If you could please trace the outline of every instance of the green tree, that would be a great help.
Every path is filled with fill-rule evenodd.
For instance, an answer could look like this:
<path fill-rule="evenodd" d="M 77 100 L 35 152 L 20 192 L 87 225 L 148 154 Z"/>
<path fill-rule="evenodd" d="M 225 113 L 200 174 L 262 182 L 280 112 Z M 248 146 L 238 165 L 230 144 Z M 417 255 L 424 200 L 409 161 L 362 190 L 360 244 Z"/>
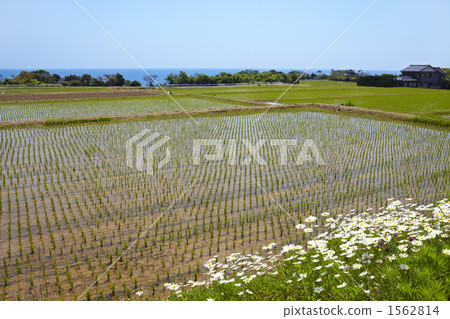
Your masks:
<path fill-rule="evenodd" d="M 63 78 L 63 82 L 68 82 L 70 86 L 82 86 L 82 81 L 80 76 L 74 75 L 68 75 Z"/>
<path fill-rule="evenodd" d="M 106 85 L 109 86 L 122 86 L 125 84 L 125 80 L 123 76 L 121 74 L 117 73 L 115 74 L 106 74 L 104 75 L 107 80 L 106 81 Z"/>
<path fill-rule="evenodd" d="M 166 80 L 168 84 L 177 84 L 178 79 L 178 75 L 171 73 L 164 79 Z"/>
<path fill-rule="evenodd" d="M 58 74 L 53 74 L 52 77 L 52 83 L 59 83 L 61 79 L 61 76 Z"/>
<path fill-rule="evenodd" d="M 188 76 L 185 72 L 181 71 L 180 72 L 178 76 L 177 84 L 187 84 L 188 82 L 189 77 Z"/>
<path fill-rule="evenodd" d="M 446 89 L 450 89 L 450 68 L 442 68 L 446 74 L 444 88 Z"/>
<path fill-rule="evenodd" d="M 89 86 L 91 85 L 92 77 L 91 75 L 87 74 L 83 74 L 81 77 L 81 81 L 84 87 L 85 86 Z"/>
<path fill-rule="evenodd" d="M 202 74 L 196 74 L 194 83 L 197 84 L 210 84 L 210 77 L 208 75 Z"/>
<path fill-rule="evenodd" d="M 27 84 L 32 82 L 33 78 L 30 72 L 25 71 L 21 71 L 18 76 L 15 77 L 15 78 L 18 82 L 18 84 Z"/>
<path fill-rule="evenodd" d="M 104 86 L 105 84 L 104 80 L 102 76 L 100 76 L 96 78 L 92 78 L 90 84 L 92 86 Z"/>
<path fill-rule="evenodd" d="M 46 83 L 52 83 L 52 76 L 48 71 L 44 70 L 36 70 L 30 72 L 31 77 L 39 82 Z"/>

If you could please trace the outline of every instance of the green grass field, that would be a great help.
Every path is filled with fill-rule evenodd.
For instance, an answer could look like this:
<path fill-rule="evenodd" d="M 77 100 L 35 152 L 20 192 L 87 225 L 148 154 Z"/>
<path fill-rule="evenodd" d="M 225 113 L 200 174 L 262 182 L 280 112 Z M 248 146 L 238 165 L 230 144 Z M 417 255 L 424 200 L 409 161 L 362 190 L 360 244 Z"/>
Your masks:
<path fill-rule="evenodd" d="M 293 86 L 278 102 L 283 103 L 308 103 L 317 102 L 335 104 L 351 104 L 357 107 L 371 109 L 412 114 L 423 117 L 448 119 L 450 112 L 450 90 L 406 88 L 390 88 L 358 87 L 355 83 L 345 82 L 315 81 L 303 81 Z M 268 102 L 276 100 L 288 87 L 282 86 L 264 85 L 266 86 L 230 87 L 220 87 L 197 89 L 173 89 L 174 95 L 199 94 L 206 95 L 215 98 L 256 101 L 264 101 Z"/>

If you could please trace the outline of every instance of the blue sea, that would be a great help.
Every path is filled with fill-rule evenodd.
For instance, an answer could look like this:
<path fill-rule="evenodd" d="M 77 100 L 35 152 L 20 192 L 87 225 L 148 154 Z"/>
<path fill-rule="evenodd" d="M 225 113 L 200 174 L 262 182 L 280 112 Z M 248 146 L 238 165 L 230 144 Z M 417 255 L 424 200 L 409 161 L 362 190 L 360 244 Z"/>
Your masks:
<path fill-rule="evenodd" d="M 115 69 L 110 68 L 106 69 L 83 69 L 44 69 L 49 72 L 58 74 L 63 77 L 69 75 L 78 75 L 89 74 L 94 77 L 102 76 L 105 74 L 112 74 L 119 73 L 123 75 L 125 79 L 133 81 L 136 80 L 144 84 L 143 77 L 146 75 L 144 71 L 140 69 L 123 69 L 119 68 Z M 232 73 L 236 73 L 244 69 L 231 69 L 201 68 L 183 68 L 185 69 L 175 68 L 158 69 L 147 69 L 148 73 L 157 76 L 156 80 L 161 84 L 166 82 L 165 79 L 170 73 L 177 74 L 182 71 L 189 75 L 204 74 L 211 76 L 216 75 L 222 72 Z M 37 69 L 0 69 L 0 74 L 5 78 L 9 78 L 17 75 L 22 71 L 32 71 Z M 364 72 L 372 75 L 388 73 L 391 74 L 398 74 L 399 70 L 363 70 Z M 307 72 L 310 73 L 321 71 L 325 74 L 331 74 L 331 69 L 312 69 Z M 301 69 L 276 69 L 277 71 L 286 72 L 293 70 L 304 71 Z M 255 69 L 261 72 L 271 70 L 269 69 Z"/>

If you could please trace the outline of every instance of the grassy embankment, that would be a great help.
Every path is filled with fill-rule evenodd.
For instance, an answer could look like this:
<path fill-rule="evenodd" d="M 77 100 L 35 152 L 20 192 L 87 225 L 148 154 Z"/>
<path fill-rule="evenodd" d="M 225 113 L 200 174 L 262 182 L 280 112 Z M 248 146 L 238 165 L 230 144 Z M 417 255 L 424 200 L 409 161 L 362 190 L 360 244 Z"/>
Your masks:
<path fill-rule="evenodd" d="M 235 254 L 227 257 L 227 262 L 219 263 L 214 257 L 205 265 L 209 270 L 209 282 L 190 282 L 186 284 L 167 284 L 166 287 L 175 292 L 171 295 L 170 300 L 370 300 L 450 300 L 450 242 L 449 238 L 450 206 L 447 201 L 441 201 L 438 205 L 421 206 L 416 208 L 409 204 L 404 206 L 397 202 L 393 202 L 384 210 L 376 214 L 349 215 L 341 220 L 327 219 L 326 231 L 312 240 L 308 241 L 307 249 L 300 245 L 284 246 L 280 255 L 274 255 L 270 244 L 264 248 L 268 251 L 268 256 Z M 296 225 L 300 233 L 313 231 L 305 220 L 307 225 Z M 311 222 L 316 219 L 310 216 Z"/>

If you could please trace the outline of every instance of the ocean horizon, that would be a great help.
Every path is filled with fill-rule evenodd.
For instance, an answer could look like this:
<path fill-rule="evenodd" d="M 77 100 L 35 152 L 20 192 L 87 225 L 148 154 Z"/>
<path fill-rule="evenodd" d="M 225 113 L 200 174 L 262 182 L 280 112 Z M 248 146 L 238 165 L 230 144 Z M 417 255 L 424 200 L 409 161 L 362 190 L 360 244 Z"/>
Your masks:
<path fill-rule="evenodd" d="M 102 76 L 105 74 L 112 74 L 119 73 L 123 75 L 126 80 L 132 81 L 136 80 L 145 85 L 143 78 L 146 74 L 142 69 L 136 68 L 100 68 L 96 69 L 88 68 L 48 69 L 42 68 L 53 74 L 56 73 L 63 77 L 70 75 L 76 75 L 80 76 L 84 74 L 89 74 L 94 77 Z M 162 84 L 166 82 L 165 79 L 170 73 L 177 74 L 181 71 L 183 71 L 190 76 L 197 74 L 205 74 L 209 76 L 216 75 L 222 72 L 235 73 L 246 69 L 240 68 L 162 68 L 158 69 L 154 69 L 145 69 L 149 74 L 156 75 L 156 81 Z M 3 78 L 9 78 L 17 75 L 22 71 L 28 71 L 39 70 L 36 68 L 10 69 L 2 68 L 0 72 Z M 399 74 L 400 72 L 396 70 L 361 70 L 364 72 L 371 75 L 392 74 Z M 312 69 L 307 72 L 310 73 L 316 73 L 320 71 L 324 74 L 330 74 L 332 69 Z M 304 69 L 275 69 L 276 71 L 287 72 L 294 70 L 300 71 L 304 71 Z M 268 68 L 266 69 L 254 69 L 260 72 L 272 70 L 273 69 Z"/>

